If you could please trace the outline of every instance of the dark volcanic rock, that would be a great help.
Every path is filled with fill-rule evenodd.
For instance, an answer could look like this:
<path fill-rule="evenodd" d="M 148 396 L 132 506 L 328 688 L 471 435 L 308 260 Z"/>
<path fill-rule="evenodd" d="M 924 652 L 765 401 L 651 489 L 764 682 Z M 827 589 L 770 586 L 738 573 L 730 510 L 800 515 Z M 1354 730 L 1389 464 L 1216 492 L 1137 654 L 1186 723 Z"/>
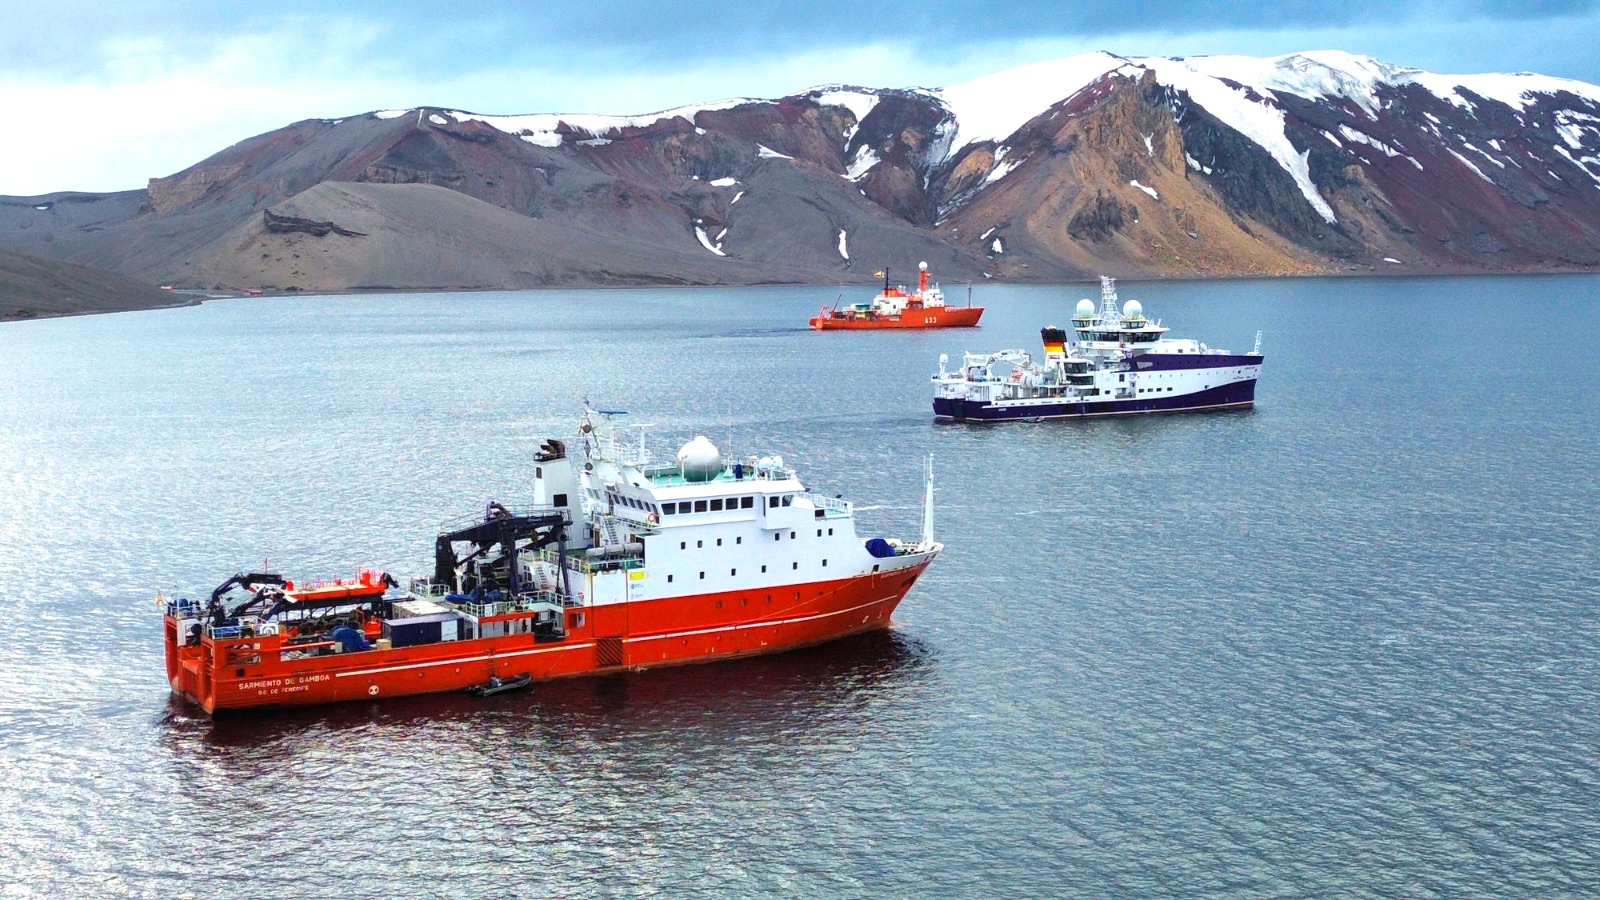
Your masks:
<path fill-rule="evenodd" d="M 269 209 L 263 211 L 264 226 L 268 232 L 275 234 L 303 233 L 321 237 L 331 233 L 349 237 L 365 237 L 364 233 L 343 228 L 330 221 L 314 221 L 299 217 L 277 215 Z"/>

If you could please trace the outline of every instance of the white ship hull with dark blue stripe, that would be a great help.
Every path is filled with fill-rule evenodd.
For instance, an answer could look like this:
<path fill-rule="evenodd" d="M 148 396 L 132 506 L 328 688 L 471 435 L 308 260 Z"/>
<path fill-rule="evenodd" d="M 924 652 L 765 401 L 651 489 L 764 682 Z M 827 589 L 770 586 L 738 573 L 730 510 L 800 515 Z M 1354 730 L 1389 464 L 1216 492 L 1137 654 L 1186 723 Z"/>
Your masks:
<path fill-rule="evenodd" d="M 1154 390 L 1147 394 L 1124 397 L 1087 397 L 1079 398 L 1002 396 L 996 400 L 938 397 L 933 401 L 936 419 L 956 421 L 986 422 L 1023 421 L 1249 408 L 1253 406 L 1257 371 L 1262 358 L 1255 357 L 1251 376 L 1225 379 L 1220 373 L 1194 370 L 1196 374 L 1211 374 L 1224 383 L 1204 386 L 1197 390 L 1180 391 Z"/>
<path fill-rule="evenodd" d="M 1119 311 L 1113 279 L 1102 278 L 1102 303 L 1098 312 L 1088 299 L 1079 302 L 1070 330 L 1050 326 L 1040 329 L 1045 358 L 1039 363 L 1023 350 L 1004 350 L 987 354 L 965 354 L 960 369 L 947 370 L 948 357 L 941 356 L 939 372 L 933 377 L 935 417 L 946 420 L 992 422 L 1141 414 L 1251 407 L 1263 360 L 1259 336 L 1251 353 L 1233 354 L 1190 339 L 1171 339 L 1160 322 L 1147 319 L 1139 302 L 1130 300 Z"/>

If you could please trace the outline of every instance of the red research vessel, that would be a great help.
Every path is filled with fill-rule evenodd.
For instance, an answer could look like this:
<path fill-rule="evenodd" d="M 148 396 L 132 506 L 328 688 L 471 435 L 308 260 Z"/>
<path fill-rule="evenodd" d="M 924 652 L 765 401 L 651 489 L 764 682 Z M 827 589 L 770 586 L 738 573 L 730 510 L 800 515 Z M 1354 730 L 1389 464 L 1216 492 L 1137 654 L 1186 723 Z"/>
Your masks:
<path fill-rule="evenodd" d="M 167 676 L 172 690 L 210 711 L 313 704 L 459 690 L 490 693 L 543 679 L 777 652 L 888 626 L 892 612 L 943 546 L 933 540 L 930 469 L 922 537 L 914 541 L 858 537 L 852 503 L 808 492 L 779 456 L 727 462 L 704 436 L 684 445 L 673 462 L 656 463 L 642 443 L 626 446 L 613 438 L 610 414 L 585 407 L 575 459 L 561 440 L 546 440 L 535 460 L 533 504 L 518 510 L 491 502 L 483 516 L 442 529 L 435 540 L 435 570 L 401 588 L 386 574 L 366 569 L 353 581 L 300 587 L 271 572 L 243 573 L 226 580 L 206 601 L 162 598 Z"/>
<path fill-rule="evenodd" d="M 936 286 L 930 288 L 927 262 L 919 263 L 918 289 L 910 293 L 902 286 L 890 286 L 886 271 L 877 273 L 885 278 L 883 291 L 870 302 L 857 303 L 847 307 L 824 308 L 808 322 L 813 330 L 865 330 L 869 329 L 967 327 L 977 326 L 984 308 L 970 305 L 963 307 L 946 306 L 942 291 Z"/>

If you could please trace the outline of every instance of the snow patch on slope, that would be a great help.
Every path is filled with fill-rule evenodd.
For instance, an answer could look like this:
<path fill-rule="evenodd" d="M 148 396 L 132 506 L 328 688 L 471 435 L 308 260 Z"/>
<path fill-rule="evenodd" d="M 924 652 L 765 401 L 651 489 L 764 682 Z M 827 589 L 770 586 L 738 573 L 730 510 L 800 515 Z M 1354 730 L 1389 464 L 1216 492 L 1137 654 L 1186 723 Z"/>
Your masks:
<path fill-rule="evenodd" d="M 1529 73 L 1498 74 L 1448 75 L 1414 71 L 1409 80 L 1421 85 L 1434 94 L 1462 108 L 1472 110 L 1473 104 L 1457 90 L 1464 89 L 1483 98 L 1500 102 L 1520 112 L 1525 110 L 1538 96 L 1568 92 L 1592 102 L 1600 103 L 1600 87 L 1581 82 Z"/>
<path fill-rule="evenodd" d="M 865 89 L 848 87 L 840 85 L 828 85 L 811 89 L 806 93 L 820 105 L 845 107 L 853 114 L 856 124 L 846 128 L 842 138 L 847 145 L 861 124 L 879 102 L 880 98 L 873 92 Z"/>
<path fill-rule="evenodd" d="M 664 120 L 682 118 L 691 123 L 699 112 L 726 110 L 745 105 L 770 104 L 776 101 L 736 98 L 709 103 L 686 106 L 641 115 L 617 116 L 590 114 L 538 114 L 499 116 L 483 115 L 460 111 L 450 111 L 448 115 L 458 121 L 477 121 L 538 146 L 555 147 L 562 145 L 563 137 L 559 130 L 563 124 L 567 129 L 584 132 L 594 137 L 619 136 L 622 128 L 645 127 Z"/>
<path fill-rule="evenodd" d="M 1493 180 L 1488 177 L 1480 168 L 1461 154 L 1450 148 L 1445 148 L 1449 153 L 1469 168 L 1481 178 L 1490 184 L 1494 184 Z"/>
<path fill-rule="evenodd" d="M 1339 128 L 1341 134 L 1349 141 L 1370 146 L 1383 152 L 1388 156 L 1392 157 L 1401 156 L 1400 152 L 1381 141 L 1361 132 L 1357 131 L 1341 124 Z"/>
<path fill-rule="evenodd" d="M 1106 74 L 1126 68 L 1137 74 L 1123 58 L 1102 52 L 1094 52 L 1010 69 L 930 92 L 954 116 L 954 133 L 946 157 L 952 156 L 964 146 L 976 142 L 1004 140 L 1032 119 L 1053 105 L 1074 95 Z"/>
<path fill-rule="evenodd" d="M 848 180 L 854 182 L 865 176 L 871 168 L 880 162 L 880 158 L 870 146 L 863 145 L 858 149 L 854 159 L 850 163 L 845 174 Z"/>
<path fill-rule="evenodd" d="M 696 224 L 695 229 L 695 233 L 698 240 L 703 247 L 712 253 L 718 256 L 726 256 L 721 247 L 720 242 L 714 244 L 707 234 L 702 225 Z M 722 233 L 725 234 L 726 230 Z"/>
<path fill-rule="evenodd" d="M 1136 179 L 1129 182 L 1130 186 L 1142 191 L 1154 199 L 1159 199 L 1159 194 L 1154 188 L 1144 185 Z"/>
<path fill-rule="evenodd" d="M 1267 151 L 1292 177 L 1309 203 L 1325 221 L 1332 223 L 1338 221 L 1331 207 L 1321 196 L 1309 175 L 1308 154 L 1296 151 L 1285 134 L 1285 112 L 1273 100 L 1257 91 L 1259 99 L 1251 100 L 1244 91 L 1229 86 L 1214 75 L 1190 63 L 1204 63 L 1212 69 L 1219 69 L 1218 60 L 1250 60 L 1254 62 L 1268 62 L 1245 57 L 1211 57 L 1192 60 L 1142 58 L 1134 61 L 1154 70 L 1162 83 L 1187 93 L 1192 101 Z"/>
<path fill-rule="evenodd" d="M 838 251 L 841 257 L 848 261 L 850 258 L 847 245 L 847 231 L 842 228 L 839 232 L 838 245 Z"/>

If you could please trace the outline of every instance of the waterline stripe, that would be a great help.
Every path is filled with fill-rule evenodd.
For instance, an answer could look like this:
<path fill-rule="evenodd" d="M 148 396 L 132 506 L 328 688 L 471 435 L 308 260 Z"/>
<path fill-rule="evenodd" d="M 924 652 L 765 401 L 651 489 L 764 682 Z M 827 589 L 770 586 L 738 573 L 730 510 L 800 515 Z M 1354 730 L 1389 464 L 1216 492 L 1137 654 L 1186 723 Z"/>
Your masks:
<path fill-rule="evenodd" d="M 787 619 L 750 623 L 687 631 L 666 633 L 650 636 L 625 638 L 625 643 L 630 643 L 699 635 L 743 629 L 751 629 L 797 623 L 846 614 L 883 603 L 888 598 L 883 598 L 854 607 L 837 611 Z"/>
<path fill-rule="evenodd" d="M 420 668 L 467 663 L 559 651 L 580 649 L 594 646 L 590 643 L 576 644 L 504 653 L 490 654 L 472 657 L 448 659 L 437 661 L 333 673 L 336 677 L 349 677 Z"/>

